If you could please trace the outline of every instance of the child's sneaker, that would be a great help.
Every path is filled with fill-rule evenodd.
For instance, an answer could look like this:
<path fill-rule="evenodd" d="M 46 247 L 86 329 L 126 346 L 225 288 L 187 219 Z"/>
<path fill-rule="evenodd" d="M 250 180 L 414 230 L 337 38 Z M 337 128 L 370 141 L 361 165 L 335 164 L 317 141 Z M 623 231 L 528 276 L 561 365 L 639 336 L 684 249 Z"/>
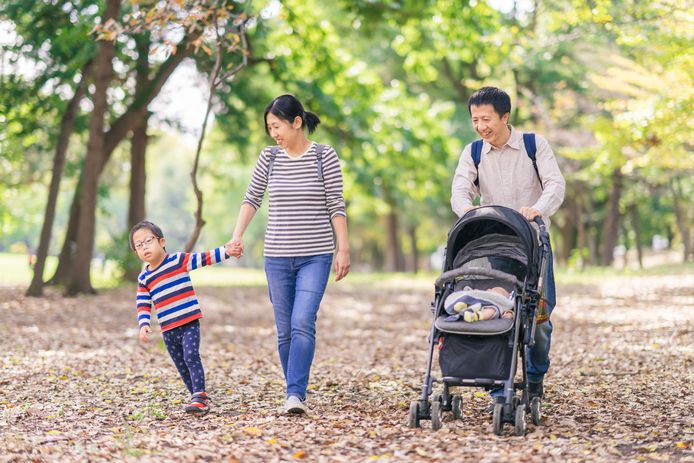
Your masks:
<path fill-rule="evenodd" d="M 204 392 L 197 392 L 199 393 L 194 393 L 189 404 L 185 407 L 185 411 L 190 414 L 203 415 L 207 414 L 209 411 L 209 403 L 210 399 L 208 395 Z"/>

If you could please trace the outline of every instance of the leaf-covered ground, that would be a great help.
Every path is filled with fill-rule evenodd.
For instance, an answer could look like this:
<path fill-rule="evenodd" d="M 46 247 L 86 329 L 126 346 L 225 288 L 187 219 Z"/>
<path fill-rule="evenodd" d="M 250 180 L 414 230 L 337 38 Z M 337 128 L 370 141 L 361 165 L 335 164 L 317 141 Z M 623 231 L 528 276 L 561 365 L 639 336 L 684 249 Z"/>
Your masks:
<path fill-rule="evenodd" d="M 65 298 L 54 292 L 43 299 L 25 299 L 20 289 L 0 288 L 0 461 L 309 461 L 314 462 L 489 461 L 694 461 L 694 275 L 612 278 L 596 285 L 560 286 L 560 305 L 552 317 L 555 325 L 551 374 L 547 378 L 543 426 L 530 425 L 526 437 L 492 435 L 489 416 L 482 413 L 488 399 L 476 389 L 464 390 L 464 421 L 453 421 L 447 415 L 442 431 L 432 432 L 427 421 L 422 429 L 406 428 L 409 401 L 418 397 L 426 357 L 431 291 L 428 286 L 404 288 L 331 284 L 319 316 L 318 343 L 309 396 L 312 412 L 306 417 L 277 416 L 276 409 L 283 397 L 283 382 L 275 348 L 276 339 L 271 309 L 264 288 L 198 288 L 204 311 L 202 356 L 214 405 L 211 414 L 199 419 L 182 413 L 187 395 L 160 341 L 145 349 L 137 344 L 131 289 L 112 290 L 93 297 Z"/>

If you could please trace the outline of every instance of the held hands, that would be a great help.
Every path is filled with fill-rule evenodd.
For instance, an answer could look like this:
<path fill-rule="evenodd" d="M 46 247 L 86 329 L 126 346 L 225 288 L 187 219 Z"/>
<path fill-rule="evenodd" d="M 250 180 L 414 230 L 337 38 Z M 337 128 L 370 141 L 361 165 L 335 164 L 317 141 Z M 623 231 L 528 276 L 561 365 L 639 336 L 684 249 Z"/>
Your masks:
<path fill-rule="evenodd" d="M 240 239 L 235 239 L 235 238 L 225 244 L 225 251 L 227 255 L 239 258 L 243 255 L 244 250 L 243 248 L 243 244 Z"/>
<path fill-rule="evenodd" d="M 148 344 L 150 340 L 149 335 L 152 331 L 150 327 L 151 326 L 144 326 L 140 328 L 139 337 L 140 342 L 145 343 L 143 344 Z"/>
<path fill-rule="evenodd" d="M 540 215 L 540 212 L 535 209 L 531 207 L 522 207 L 519 212 L 524 216 L 527 220 L 532 221 L 535 217 Z"/>
<path fill-rule="evenodd" d="M 334 261 L 333 267 L 336 274 L 335 281 L 338 281 L 345 277 L 349 273 L 350 267 L 350 261 L 349 252 L 346 250 L 337 251 Z"/>

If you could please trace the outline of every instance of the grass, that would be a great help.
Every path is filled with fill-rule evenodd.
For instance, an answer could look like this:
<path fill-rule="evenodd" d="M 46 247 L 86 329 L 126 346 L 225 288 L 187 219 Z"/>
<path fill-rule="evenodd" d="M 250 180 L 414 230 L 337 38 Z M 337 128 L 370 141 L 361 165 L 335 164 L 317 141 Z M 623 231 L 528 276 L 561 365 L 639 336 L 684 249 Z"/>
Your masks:
<path fill-rule="evenodd" d="M 638 276 L 689 275 L 694 274 L 694 262 L 685 263 L 679 262 L 678 263 L 664 264 L 642 269 L 627 268 L 621 269 L 602 267 L 589 267 L 581 271 L 560 266 L 556 266 L 555 270 L 557 282 L 561 284 L 591 284 L 600 282 L 607 278 L 628 278 Z"/>
<path fill-rule="evenodd" d="M 677 275 L 694 274 L 694 263 L 677 263 L 656 266 L 641 270 L 592 267 L 581 271 L 573 270 L 561 265 L 556 266 L 556 279 L 561 284 L 592 284 L 608 278 L 621 277 L 663 275 Z M 193 284 L 198 287 L 262 287 L 266 285 L 265 272 L 261 269 L 253 269 L 222 265 L 218 265 L 190 273 Z M 405 287 L 432 288 L 438 272 L 426 271 L 415 274 L 405 273 L 365 272 L 354 271 L 339 285 L 346 289 L 353 287 L 378 285 L 382 287 Z M 0 280 L 0 286 L 10 286 L 29 287 L 33 272 L 27 263 L 27 255 L 0 253 L 0 266 L 3 270 Z M 130 285 L 119 280 L 117 268 L 109 261 L 102 265 L 92 265 L 92 283 L 98 289 L 112 288 L 121 285 Z M 56 257 L 48 257 L 44 277 L 51 277 L 58 263 Z"/>
<path fill-rule="evenodd" d="M 3 270 L 0 280 L 0 286 L 13 286 L 28 287 L 33 276 L 33 270 L 28 263 L 28 256 L 24 254 L 18 254 L 0 253 L 0 266 Z M 105 265 L 92 265 L 92 284 L 97 288 L 111 288 L 120 285 L 115 267 L 112 263 L 106 261 Z M 47 279 L 52 276 L 57 266 L 57 258 L 50 255 L 47 259 L 44 271 L 44 278 Z"/>

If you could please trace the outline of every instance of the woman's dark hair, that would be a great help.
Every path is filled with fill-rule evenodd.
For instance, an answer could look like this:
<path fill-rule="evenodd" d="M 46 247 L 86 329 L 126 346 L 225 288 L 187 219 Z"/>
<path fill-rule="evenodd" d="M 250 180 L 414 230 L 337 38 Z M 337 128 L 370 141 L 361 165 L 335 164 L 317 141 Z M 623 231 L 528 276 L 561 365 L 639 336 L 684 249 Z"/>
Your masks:
<path fill-rule="evenodd" d="M 154 236 L 160 239 L 164 237 L 163 233 L 160 227 L 153 223 L 148 221 L 142 221 L 133 226 L 129 234 L 129 242 L 132 250 L 135 251 L 135 247 L 133 239 L 134 233 L 142 229 L 146 229 L 152 232 Z"/>
<path fill-rule="evenodd" d="M 471 106 L 479 106 L 487 104 L 492 105 L 496 113 L 502 118 L 506 113 L 510 113 L 511 109 L 511 101 L 509 95 L 501 89 L 494 87 L 483 87 L 474 93 L 468 100 L 468 108 L 471 115 Z"/>
<path fill-rule="evenodd" d="M 313 133 L 320 121 L 319 117 L 315 114 L 311 112 L 305 111 L 303 106 L 297 98 L 289 94 L 285 94 L 274 99 L 265 109 L 264 118 L 266 133 L 270 136 L 270 132 L 267 125 L 267 116 L 269 112 L 277 117 L 287 121 L 292 124 L 297 116 L 302 119 L 302 126 L 307 128 L 309 134 Z"/>

